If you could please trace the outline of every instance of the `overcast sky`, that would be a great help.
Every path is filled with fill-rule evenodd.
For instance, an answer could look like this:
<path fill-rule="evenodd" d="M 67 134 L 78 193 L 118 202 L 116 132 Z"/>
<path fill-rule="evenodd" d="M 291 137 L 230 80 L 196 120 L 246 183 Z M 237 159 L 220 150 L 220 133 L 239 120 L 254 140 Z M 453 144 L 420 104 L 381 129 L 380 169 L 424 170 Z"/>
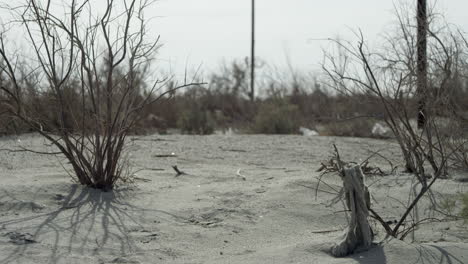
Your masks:
<path fill-rule="evenodd" d="M 321 49 L 326 43 L 313 40 L 349 34 L 350 30 L 360 28 L 368 39 L 375 40 L 394 20 L 394 7 L 396 3 L 390 0 L 256 0 L 257 28 L 257 55 L 272 64 L 285 65 L 287 53 L 296 68 L 307 71 L 316 68 L 321 59 Z M 160 52 L 160 59 L 176 71 L 182 70 L 187 63 L 190 69 L 201 64 L 208 70 L 216 69 L 223 61 L 246 58 L 250 53 L 250 24 L 251 0 L 158 0 L 148 13 L 148 16 L 156 16 L 152 23 L 154 32 L 160 34 L 164 46 Z M 449 22 L 459 25 L 463 30 L 468 31 L 468 0 L 438 0 L 435 4 L 438 13 L 443 13 Z M 434 1 L 429 0 L 431 6 L 434 6 Z M 412 1 L 398 0 L 407 3 Z"/>
<path fill-rule="evenodd" d="M 287 55 L 293 67 L 302 71 L 311 72 L 317 69 L 322 59 L 322 48 L 327 47 L 327 42 L 316 40 L 336 37 L 349 38 L 351 30 L 361 29 L 371 43 L 378 39 L 378 35 L 388 30 L 395 20 L 395 7 L 403 3 L 417 3 L 415 0 L 256 0 L 256 22 L 257 56 L 271 65 L 285 67 Z M 182 76 L 185 68 L 194 69 L 200 66 L 204 73 L 209 73 L 218 69 L 223 62 L 230 62 L 235 59 L 242 60 L 250 55 L 251 0 L 156 0 L 156 2 L 146 10 L 146 18 L 153 18 L 149 24 L 151 36 L 160 35 L 163 46 L 158 55 L 160 68 Z M 436 12 L 444 15 L 447 21 L 459 26 L 463 31 L 468 31 L 468 0 L 428 0 L 431 7 L 436 6 Z M 103 9 L 105 1 L 93 0 L 94 11 Z M 0 0 L 0 3 L 19 4 L 21 0 Z M 0 20 L 5 22 L 5 12 L 0 9 Z"/>

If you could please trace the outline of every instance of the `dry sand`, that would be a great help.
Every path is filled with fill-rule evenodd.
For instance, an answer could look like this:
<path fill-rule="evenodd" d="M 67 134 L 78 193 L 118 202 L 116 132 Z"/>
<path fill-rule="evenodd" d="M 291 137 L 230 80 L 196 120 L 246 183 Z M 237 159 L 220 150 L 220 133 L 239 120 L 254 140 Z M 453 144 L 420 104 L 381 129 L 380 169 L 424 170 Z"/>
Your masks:
<path fill-rule="evenodd" d="M 398 147 L 391 141 L 349 138 L 287 136 L 240 135 L 186 136 L 157 136 L 136 137 L 129 148 L 131 162 L 137 171 L 136 183 L 120 185 L 114 192 L 103 193 L 73 184 L 61 165 L 66 165 L 62 158 L 26 153 L 12 153 L 0 152 L 0 263 L 328 263 L 468 263 L 468 231 L 461 221 L 446 221 L 424 225 L 405 241 L 390 239 L 382 240 L 383 232 L 377 227 L 376 244 L 371 250 L 345 258 L 334 258 L 326 252 L 342 234 L 346 221 L 341 203 L 329 206 L 333 191 L 341 186 L 338 176 L 329 176 L 325 179 L 330 186 L 321 185 L 316 198 L 315 193 L 319 163 L 329 157 L 332 142 L 340 148 L 343 159 L 359 161 L 369 155 L 369 150 L 381 150 L 397 164 L 400 162 Z M 367 182 L 374 197 L 373 206 L 387 220 L 396 219 L 402 212 L 402 206 L 397 200 L 405 202 L 411 185 L 411 176 L 399 173 L 391 176 L 367 178 Z M 25 135 L 18 138 L 0 138 L 0 148 L 14 148 L 19 145 L 45 151 L 42 138 L 32 135 Z M 434 188 L 435 194 L 450 195 L 467 191 L 467 184 L 442 179 Z M 373 159 L 372 164 L 388 170 L 388 165 L 383 159 Z M 187 174 L 176 177 L 171 165 L 176 165 Z M 421 220 L 428 213 L 421 204 L 420 211 Z M 175 157 L 159 157 L 173 153 Z"/>

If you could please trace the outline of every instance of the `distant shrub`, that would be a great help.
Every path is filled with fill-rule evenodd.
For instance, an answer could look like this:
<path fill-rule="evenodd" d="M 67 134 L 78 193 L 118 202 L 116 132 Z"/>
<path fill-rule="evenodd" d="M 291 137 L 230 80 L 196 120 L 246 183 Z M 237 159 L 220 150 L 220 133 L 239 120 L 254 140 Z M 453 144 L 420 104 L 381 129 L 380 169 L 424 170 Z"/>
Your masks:
<path fill-rule="evenodd" d="M 335 136 L 358 137 L 375 137 L 372 134 L 372 128 L 375 122 L 370 119 L 364 119 L 360 118 L 358 119 L 354 119 L 346 121 L 342 121 L 327 123 L 319 126 L 318 132 L 322 135 L 327 136 Z"/>
<path fill-rule="evenodd" d="M 213 133 L 215 129 L 215 121 L 212 114 L 208 111 L 198 109 L 197 107 L 193 107 L 190 111 L 184 111 L 180 116 L 178 122 L 178 126 L 183 133 L 194 134 L 207 135 Z"/>
<path fill-rule="evenodd" d="M 465 223 L 468 223 L 468 193 L 466 193 L 462 195 L 462 200 L 461 198 L 462 204 L 462 209 L 460 213 L 460 215 L 464 220 Z"/>
<path fill-rule="evenodd" d="M 457 206 L 457 201 L 459 200 L 459 196 L 452 197 L 450 196 L 448 197 L 442 197 L 439 202 L 440 208 L 446 215 L 454 215 L 456 214 Z"/>
<path fill-rule="evenodd" d="M 291 104 L 285 101 L 279 100 L 274 100 L 261 104 L 257 115 L 254 122 L 254 127 L 253 131 L 256 133 L 271 134 L 293 134 L 298 133 L 299 125 L 298 117 L 300 113 L 297 105 Z"/>

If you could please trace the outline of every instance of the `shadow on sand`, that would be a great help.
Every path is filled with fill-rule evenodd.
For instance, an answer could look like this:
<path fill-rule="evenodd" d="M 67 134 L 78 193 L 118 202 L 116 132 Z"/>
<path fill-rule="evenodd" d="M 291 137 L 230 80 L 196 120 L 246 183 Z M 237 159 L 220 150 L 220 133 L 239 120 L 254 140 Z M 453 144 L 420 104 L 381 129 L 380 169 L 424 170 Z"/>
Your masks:
<path fill-rule="evenodd" d="M 410 263 L 414 264 L 418 263 L 431 264 L 461 264 L 466 263 L 443 248 L 436 245 L 417 244 L 413 244 L 404 249 L 395 249 L 400 256 L 394 256 L 397 261 L 402 261 L 402 258 L 406 258 L 404 261 L 399 263 Z M 370 249 L 364 252 L 354 254 L 349 257 L 359 264 L 374 264 L 376 263 L 383 264 L 389 263 L 385 253 L 384 246 L 377 244 Z M 395 264 L 395 260 L 390 262 Z M 460 249 L 461 252 L 464 249 Z M 415 254 L 411 254 L 412 251 Z"/>
<path fill-rule="evenodd" d="M 377 263 L 381 264 L 385 264 L 387 263 L 387 259 L 382 245 L 378 244 L 374 244 L 369 250 L 359 253 L 356 253 L 349 257 L 351 258 L 357 262 L 361 264 L 373 264 Z"/>
<path fill-rule="evenodd" d="M 423 245 L 418 245 L 417 248 L 419 255 L 418 260 L 413 263 L 444 264 L 462 264 L 467 263 L 462 260 L 442 247 L 432 244 L 427 244 Z M 459 251 L 463 252 L 465 249 L 460 249 Z"/>
<path fill-rule="evenodd" d="M 10 242 L 16 242 L 11 251 L 3 253 L 0 263 L 18 262 L 19 258 L 27 256 L 29 249 L 37 251 L 37 247 L 40 247 L 40 258 L 46 258 L 46 263 L 61 263 L 72 254 L 78 256 L 100 255 L 103 250 L 109 255 L 120 256 L 134 253 L 138 248 L 132 236 L 132 232 L 149 232 L 141 225 L 146 209 L 136 207 L 126 202 L 133 193 L 131 190 L 116 190 L 109 192 L 103 192 L 99 190 L 82 187 L 78 185 L 71 185 L 66 195 L 56 197 L 59 208 L 53 211 L 45 213 L 36 213 L 26 217 L 22 217 L 0 222 L 1 231 L 13 231 L 17 238 L 24 239 L 20 241 L 11 241 L 12 237 L 10 235 Z M 1 199 L 18 200 L 14 195 L 5 190 L 0 190 Z M 173 219 L 178 217 L 169 213 L 152 209 L 153 214 L 169 217 Z M 26 241 L 24 233 L 30 236 Z"/>

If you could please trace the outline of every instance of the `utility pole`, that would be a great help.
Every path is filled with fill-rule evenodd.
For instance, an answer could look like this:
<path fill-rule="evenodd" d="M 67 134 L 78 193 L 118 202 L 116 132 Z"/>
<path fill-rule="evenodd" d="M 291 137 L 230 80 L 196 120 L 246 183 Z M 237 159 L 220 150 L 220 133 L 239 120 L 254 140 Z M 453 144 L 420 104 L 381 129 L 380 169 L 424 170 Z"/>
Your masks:
<path fill-rule="evenodd" d="M 255 97 L 255 0 L 252 0 L 252 6 L 251 31 L 252 35 L 251 36 L 251 62 L 250 69 L 251 67 L 250 86 L 251 89 L 250 94 L 250 98 L 252 102 L 254 101 Z"/>
<path fill-rule="evenodd" d="M 427 0 L 417 0 L 417 88 L 418 110 L 417 122 L 418 128 L 422 129 L 425 125 L 426 121 L 426 103 L 428 90 L 427 71 L 427 34 L 428 30 L 427 11 Z"/>

